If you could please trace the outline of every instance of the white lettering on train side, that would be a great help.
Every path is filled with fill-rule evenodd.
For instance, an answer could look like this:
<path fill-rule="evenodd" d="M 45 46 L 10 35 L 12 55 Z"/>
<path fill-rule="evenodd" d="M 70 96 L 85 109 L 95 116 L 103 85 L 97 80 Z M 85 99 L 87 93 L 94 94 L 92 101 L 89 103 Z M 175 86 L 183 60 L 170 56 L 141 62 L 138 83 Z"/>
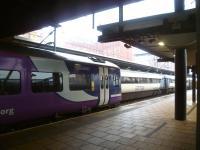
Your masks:
<path fill-rule="evenodd" d="M 0 109 L 0 116 L 6 116 L 4 115 L 13 116 L 14 114 L 14 108 L 9 108 L 5 109 Z"/>

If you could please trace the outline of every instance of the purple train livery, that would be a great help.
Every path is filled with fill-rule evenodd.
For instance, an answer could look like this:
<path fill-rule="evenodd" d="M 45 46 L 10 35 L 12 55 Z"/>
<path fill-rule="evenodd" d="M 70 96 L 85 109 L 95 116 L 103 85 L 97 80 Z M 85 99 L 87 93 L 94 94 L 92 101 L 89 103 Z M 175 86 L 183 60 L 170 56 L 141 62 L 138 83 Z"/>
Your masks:
<path fill-rule="evenodd" d="M 5 125 L 18 123 L 27 121 L 31 121 L 40 118 L 53 116 L 60 113 L 67 113 L 78 112 L 106 105 L 116 105 L 120 103 L 121 97 L 120 68 L 111 62 L 101 60 L 94 57 L 87 57 L 64 53 L 59 52 L 45 51 L 36 48 L 15 46 L 0 47 L 0 125 Z"/>

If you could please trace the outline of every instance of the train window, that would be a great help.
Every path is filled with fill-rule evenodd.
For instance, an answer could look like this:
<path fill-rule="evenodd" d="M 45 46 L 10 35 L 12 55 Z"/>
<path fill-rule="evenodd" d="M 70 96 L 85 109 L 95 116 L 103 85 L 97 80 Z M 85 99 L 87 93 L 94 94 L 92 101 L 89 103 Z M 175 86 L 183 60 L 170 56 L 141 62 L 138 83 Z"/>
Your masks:
<path fill-rule="evenodd" d="M 144 83 L 145 79 L 143 78 L 141 78 L 140 81 L 140 83 Z"/>
<path fill-rule="evenodd" d="M 119 76 L 115 75 L 113 75 L 113 86 L 117 86 L 115 87 L 119 86 Z"/>
<path fill-rule="evenodd" d="M 126 77 L 126 83 L 131 83 L 131 77 Z"/>
<path fill-rule="evenodd" d="M 130 83 L 134 83 L 135 82 L 135 78 L 131 77 L 130 78 Z"/>
<path fill-rule="evenodd" d="M 124 77 L 122 77 L 121 80 L 122 83 L 126 83 L 126 78 Z"/>
<path fill-rule="evenodd" d="M 133 83 L 137 83 L 138 82 L 136 77 L 133 77 Z"/>
<path fill-rule="evenodd" d="M 137 78 L 138 83 L 141 83 L 141 78 Z"/>
<path fill-rule="evenodd" d="M 138 83 L 142 83 L 142 78 L 138 78 Z"/>
<path fill-rule="evenodd" d="M 21 89 L 20 82 L 20 72 L 11 70 L 0 70 L 0 95 L 10 95 L 19 94 Z"/>
<path fill-rule="evenodd" d="M 32 80 L 32 90 L 34 93 L 49 92 L 57 92 L 62 91 L 63 87 L 63 80 L 62 73 L 54 72 L 55 73 L 39 72 L 32 72 L 31 76 Z"/>
<path fill-rule="evenodd" d="M 160 83 L 161 80 L 159 79 L 150 79 L 153 81 L 150 83 Z"/>
<path fill-rule="evenodd" d="M 170 83 L 175 83 L 175 80 L 174 79 L 170 79 Z"/>
<path fill-rule="evenodd" d="M 127 83 L 127 78 L 129 77 L 122 77 L 121 82 L 123 83 Z"/>
<path fill-rule="evenodd" d="M 79 90 L 91 90 L 91 78 L 90 74 L 70 74 L 69 79 L 69 86 L 70 90 L 76 90 L 74 91 Z"/>
<path fill-rule="evenodd" d="M 121 83 L 139 83 L 137 82 L 141 80 L 135 77 L 122 77 L 121 79 Z M 117 79 L 116 79 L 119 85 L 119 78 L 117 75 Z"/>
<path fill-rule="evenodd" d="M 152 78 L 149 78 L 149 83 L 153 83 Z"/>

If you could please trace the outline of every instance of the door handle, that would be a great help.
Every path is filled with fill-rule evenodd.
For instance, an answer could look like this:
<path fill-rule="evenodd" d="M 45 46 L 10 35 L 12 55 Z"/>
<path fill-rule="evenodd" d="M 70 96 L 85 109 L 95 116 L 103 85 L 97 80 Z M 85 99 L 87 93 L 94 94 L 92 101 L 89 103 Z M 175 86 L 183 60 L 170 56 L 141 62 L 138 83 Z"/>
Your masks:
<path fill-rule="evenodd" d="M 101 85 L 101 89 L 105 88 L 104 87 L 104 79 L 102 75 L 101 77 L 100 83 Z"/>
<path fill-rule="evenodd" d="M 105 79 L 106 89 L 108 89 L 108 76 L 106 74 Z"/>

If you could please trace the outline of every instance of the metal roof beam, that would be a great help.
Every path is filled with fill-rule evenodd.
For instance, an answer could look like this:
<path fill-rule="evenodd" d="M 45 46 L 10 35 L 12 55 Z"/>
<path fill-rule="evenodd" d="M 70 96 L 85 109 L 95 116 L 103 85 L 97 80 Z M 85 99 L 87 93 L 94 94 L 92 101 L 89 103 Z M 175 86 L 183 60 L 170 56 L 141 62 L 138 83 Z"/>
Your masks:
<path fill-rule="evenodd" d="M 98 30 L 102 31 L 103 35 L 99 36 L 98 40 L 101 42 L 107 42 L 119 40 L 123 40 L 127 38 L 131 38 L 136 39 L 140 37 L 141 36 L 150 35 L 167 34 L 171 34 L 188 33 L 195 32 L 195 15 L 193 10 L 191 11 L 185 12 L 182 14 L 176 14 L 176 13 L 160 15 L 156 16 L 148 17 L 140 19 L 137 19 L 129 21 L 125 21 L 123 24 L 124 32 L 119 32 L 120 24 L 118 23 L 100 26 L 99 25 Z M 161 23 L 148 27 L 144 27 L 142 26 L 146 24 L 144 23 L 149 21 L 149 20 L 157 22 L 158 22 L 159 19 Z M 134 29 L 135 26 L 139 26 L 141 27 L 139 28 Z M 177 20 L 176 21 L 176 22 L 173 21 Z"/>

